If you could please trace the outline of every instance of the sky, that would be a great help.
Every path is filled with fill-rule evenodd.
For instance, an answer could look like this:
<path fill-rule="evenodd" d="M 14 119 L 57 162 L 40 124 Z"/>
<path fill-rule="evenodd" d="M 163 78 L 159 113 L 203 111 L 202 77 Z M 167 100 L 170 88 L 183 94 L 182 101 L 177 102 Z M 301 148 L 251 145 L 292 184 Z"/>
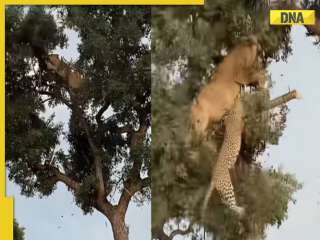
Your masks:
<path fill-rule="evenodd" d="M 272 92 L 272 96 L 278 96 L 288 91 L 288 86 L 292 89 L 297 89 L 302 95 L 304 99 L 291 101 L 288 106 L 290 110 L 287 120 L 287 127 L 284 132 L 284 134 L 280 139 L 279 145 L 269 147 L 267 151 L 269 157 L 266 157 L 265 165 L 282 166 L 283 170 L 295 174 L 298 180 L 303 184 L 303 188 L 294 195 L 297 201 L 295 205 L 291 204 L 289 210 L 288 219 L 282 224 L 280 228 L 272 227 L 268 229 L 267 240 L 280 240 L 284 239 L 297 240 L 306 239 L 311 240 L 315 240 L 319 239 L 320 233 L 320 154 L 319 156 L 320 143 L 319 139 L 320 133 L 320 106 L 319 102 L 320 92 L 320 48 L 312 45 L 313 37 L 305 38 L 305 29 L 302 27 L 294 27 L 292 32 L 293 48 L 293 53 L 288 59 L 287 63 L 280 62 L 271 64 L 269 71 L 272 75 L 272 79 L 277 82 Z M 283 73 L 283 77 L 279 76 Z"/>
<path fill-rule="evenodd" d="M 297 201 L 296 205 L 290 204 L 288 218 L 279 228 L 270 227 L 267 232 L 267 240 L 299 240 L 303 239 L 314 240 L 320 239 L 320 165 L 319 152 L 320 116 L 319 94 L 320 86 L 319 68 L 320 64 L 320 48 L 312 45 L 312 38 L 305 38 L 305 31 L 303 27 L 294 27 L 292 31 L 293 53 L 288 59 L 287 63 L 281 62 L 270 64 L 269 71 L 272 75 L 272 79 L 276 82 L 272 92 L 273 97 L 286 93 L 289 89 L 297 89 L 304 97 L 300 100 L 294 100 L 289 103 L 290 110 L 287 120 L 287 127 L 277 146 L 269 146 L 264 156 L 266 166 L 281 166 L 284 171 L 295 174 L 298 180 L 303 184 L 303 188 L 294 195 Z M 7 196 L 14 196 L 15 202 L 15 216 L 20 224 L 26 228 L 26 240 L 42 240 L 71 239 L 84 240 L 113 239 L 111 226 L 105 217 L 97 212 L 84 216 L 82 212 L 75 204 L 72 196 L 63 185 L 59 184 L 57 189 L 51 196 L 42 199 L 36 198 L 26 198 L 20 195 L 20 187 L 7 180 Z M 151 240 L 151 212 L 150 203 L 140 208 L 131 203 L 126 216 L 126 221 L 129 227 L 129 240 Z M 71 31 L 67 34 L 70 39 L 68 50 L 57 51 L 67 59 L 77 59 L 76 47 L 78 39 L 77 34 Z M 64 108 L 55 108 L 57 122 L 66 122 L 70 113 Z M 176 237 L 175 240 L 188 239 L 184 237 Z"/>

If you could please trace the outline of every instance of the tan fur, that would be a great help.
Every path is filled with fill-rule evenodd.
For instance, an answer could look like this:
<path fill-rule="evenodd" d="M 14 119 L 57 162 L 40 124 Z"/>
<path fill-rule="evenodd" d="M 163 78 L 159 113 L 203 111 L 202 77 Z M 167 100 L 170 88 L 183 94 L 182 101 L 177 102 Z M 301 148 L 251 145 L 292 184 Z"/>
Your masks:
<path fill-rule="evenodd" d="M 258 66 L 257 53 L 258 47 L 257 43 L 252 41 L 249 43 L 243 43 L 236 47 L 227 55 L 219 66 L 210 83 L 201 90 L 195 102 L 191 108 L 191 113 L 192 125 L 199 136 L 203 136 L 205 133 L 210 123 L 220 121 L 225 114 L 230 110 L 240 93 L 240 85 L 262 85 L 260 73 L 258 75 L 257 70 L 253 71 Z"/>
<path fill-rule="evenodd" d="M 196 101 L 192 106 L 191 110 L 192 120 L 192 125 L 196 132 L 199 136 L 203 136 L 205 133 L 210 123 L 215 122 L 219 122 L 225 114 L 225 113 L 229 111 L 234 103 L 235 99 L 240 92 L 240 85 L 230 81 L 228 82 L 217 81 L 212 83 L 211 83 L 204 88 L 199 95 Z"/>
<path fill-rule="evenodd" d="M 211 123 L 220 122 L 224 117 L 225 131 L 224 140 L 219 153 L 215 168 L 212 174 L 209 188 L 205 196 L 204 203 L 202 209 L 202 215 L 204 215 L 211 196 L 214 189 L 218 191 L 222 201 L 232 210 L 236 212 L 241 217 L 244 213 L 244 208 L 237 205 L 229 171 L 234 166 L 240 150 L 241 140 L 243 110 L 240 98 L 240 89 L 242 85 L 263 87 L 266 74 L 258 58 L 258 53 L 259 45 L 256 38 L 251 38 L 249 42 L 243 43 L 234 48 L 224 59 L 218 67 L 210 83 L 201 90 L 195 102 L 191 108 L 191 114 L 192 126 L 198 136 L 203 137 L 207 134 L 207 129 Z"/>
<path fill-rule="evenodd" d="M 48 56 L 47 69 L 56 72 L 63 80 L 67 85 L 69 87 L 73 89 L 79 89 L 83 87 L 86 82 L 86 79 L 77 71 L 73 69 L 62 60 L 60 59 L 58 54 L 52 54 Z"/>

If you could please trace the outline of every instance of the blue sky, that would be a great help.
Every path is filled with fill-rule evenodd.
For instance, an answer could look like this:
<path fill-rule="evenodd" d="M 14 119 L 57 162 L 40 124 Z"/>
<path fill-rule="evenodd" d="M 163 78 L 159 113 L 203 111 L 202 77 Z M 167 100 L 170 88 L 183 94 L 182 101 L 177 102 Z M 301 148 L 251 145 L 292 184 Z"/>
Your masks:
<path fill-rule="evenodd" d="M 288 91 L 288 87 L 299 90 L 303 94 L 303 99 L 298 101 L 295 100 L 289 103 L 290 110 L 287 121 L 287 127 L 278 145 L 268 147 L 265 156 L 265 165 L 281 166 L 287 172 L 294 173 L 299 181 L 303 183 L 303 189 L 296 193 L 297 204 L 290 205 L 288 218 L 279 229 L 275 227 L 270 227 L 267 232 L 267 240 L 281 240 L 285 239 L 296 240 L 306 239 L 311 240 L 319 240 L 320 232 L 320 161 L 319 157 L 320 113 L 320 48 L 312 45 L 312 38 L 306 38 L 304 27 L 295 27 L 292 32 L 293 48 L 293 53 L 288 59 L 287 63 L 280 62 L 271 64 L 269 68 L 272 78 L 276 83 L 272 91 L 274 97 L 282 94 Z M 79 208 L 75 206 L 72 196 L 63 185 L 59 184 L 58 188 L 52 196 L 42 199 L 21 197 L 19 188 L 8 180 L 7 187 L 7 195 L 15 197 L 15 216 L 20 224 L 26 228 L 26 240 L 42 240 L 71 239 L 84 240 L 113 239 L 111 227 L 106 218 L 97 212 L 84 216 Z M 129 208 L 126 221 L 129 226 L 130 240 L 146 240 L 151 239 L 151 208 L 149 204 L 143 207 L 137 207 L 133 204 Z M 70 42 L 68 51 L 60 52 L 68 59 L 77 57 L 76 44 L 78 40 L 74 32 L 69 32 Z M 56 120 L 65 122 L 69 114 L 65 108 L 56 109 Z M 184 237 L 177 237 L 176 240 L 188 239 Z"/>

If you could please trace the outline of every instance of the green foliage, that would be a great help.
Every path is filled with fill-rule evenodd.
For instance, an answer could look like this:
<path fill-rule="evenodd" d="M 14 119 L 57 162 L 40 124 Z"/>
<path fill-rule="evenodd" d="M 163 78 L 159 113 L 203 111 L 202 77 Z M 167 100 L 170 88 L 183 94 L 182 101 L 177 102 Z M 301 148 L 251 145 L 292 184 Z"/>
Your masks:
<path fill-rule="evenodd" d="M 267 144 L 277 145 L 279 140 L 286 125 L 286 116 L 289 110 L 287 106 L 283 105 L 279 107 L 279 111 L 266 111 L 270 106 L 270 99 L 269 90 L 268 90 L 251 93 L 245 93 L 242 99 L 244 105 L 245 123 L 245 127 L 242 142 L 242 154 L 245 160 L 249 161 L 256 158 L 258 155 L 263 153 L 265 149 Z"/>
<path fill-rule="evenodd" d="M 247 1 L 220 0 L 207 2 L 204 7 L 179 7 L 175 8 L 165 7 L 154 8 L 152 21 L 154 27 L 152 38 L 154 39 L 153 52 L 158 52 L 154 57 L 154 62 L 167 64 L 169 59 L 173 62 L 179 58 L 191 58 L 202 68 L 206 68 L 213 63 L 218 63 L 221 59 L 221 50 L 231 48 L 243 37 L 253 33 L 258 37 L 267 57 L 279 60 L 281 56 L 284 60 L 291 51 L 289 33 L 291 28 L 270 26 L 268 22 L 268 16 L 269 12 L 265 8 L 263 1 L 258 1 L 249 9 Z M 282 52 L 278 52 L 281 48 Z"/>
<path fill-rule="evenodd" d="M 85 178 L 75 196 L 76 202 L 76 204 L 80 206 L 83 210 L 85 214 L 93 212 L 93 208 L 95 196 L 96 196 L 97 192 L 98 181 L 94 175 L 90 175 L 86 177 Z"/>
<path fill-rule="evenodd" d="M 62 126 L 53 124 L 52 117 L 46 120 L 37 115 L 43 110 L 41 105 L 34 99 L 30 96 L 20 96 L 16 96 L 10 101 L 7 96 L 6 115 L 6 157 L 7 161 L 6 163 L 9 170 L 9 179 L 13 180 L 21 186 L 22 193 L 28 196 L 33 196 L 34 192 L 38 191 L 43 195 L 49 195 L 54 189 L 54 185 L 51 178 L 48 177 L 48 172 L 40 172 L 36 179 L 33 174 L 34 169 L 30 166 L 34 164 L 42 163 L 51 156 L 52 151 L 55 145 L 59 143 L 58 136 L 61 134 Z M 12 159 L 16 159 L 16 161 L 11 161 Z"/>
<path fill-rule="evenodd" d="M 215 195 L 208 212 L 204 224 L 207 231 L 212 232 L 224 239 L 250 239 L 259 236 L 263 239 L 265 236 L 265 231 L 268 225 L 275 225 L 279 227 L 283 221 L 287 218 L 288 202 L 295 202 L 292 196 L 294 192 L 301 188 L 301 185 L 296 181 L 294 176 L 289 174 L 284 173 L 280 170 L 268 169 L 262 169 L 259 167 L 253 167 L 248 170 L 241 172 L 240 180 L 236 181 L 235 187 L 239 203 L 246 208 L 246 213 L 245 218 L 240 221 L 236 216 L 222 205 L 219 201 L 219 197 Z M 198 206 L 202 203 L 198 201 Z"/>
<path fill-rule="evenodd" d="M 242 99 L 245 109 L 245 125 L 241 150 L 236 169 L 232 176 L 239 203 L 246 207 L 247 214 L 241 221 L 221 203 L 216 193 L 212 197 L 206 218 L 200 219 L 200 209 L 211 178 L 212 170 L 223 139 L 224 127 L 221 122 L 213 126 L 214 134 L 210 134 L 208 141 L 196 142 L 190 127 L 190 105 L 200 87 L 208 81 L 215 67 L 222 59 L 222 50 L 229 49 L 238 43 L 244 37 L 250 34 L 257 35 L 265 53 L 265 65 L 272 59 L 277 60 L 281 58 L 285 60 L 291 50 L 290 43 L 290 28 L 271 27 L 265 19 L 268 19 L 262 2 L 228 0 L 230 1 L 207 1 L 204 7 L 177 8 L 159 7 L 154 10 L 152 44 L 153 81 L 152 90 L 152 128 L 153 132 L 152 163 L 152 184 L 153 194 L 152 203 L 152 226 L 154 237 L 162 230 L 163 224 L 173 219 L 188 219 L 193 227 L 192 234 L 195 239 L 200 239 L 196 225 L 205 226 L 206 231 L 212 233 L 220 239 L 249 239 L 253 237 L 263 238 L 267 226 L 276 224 L 280 225 L 286 217 L 289 202 L 294 201 L 293 193 L 301 187 L 294 177 L 279 170 L 265 169 L 257 163 L 257 157 L 261 155 L 268 144 L 277 144 L 285 127 L 287 107 L 283 107 L 278 111 L 266 111 L 270 105 L 270 97 L 269 90 L 243 94 Z"/>
<path fill-rule="evenodd" d="M 189 114 L 190 99 L 187 94 L 188 83 L 184 83 L 169 89 L 157 88 L 153 90 L 153 132 L 154 136 L 152 167 L 158 170 L 152 172 L 153 199 L 152 216 L 153 230 L 157 231 L 160 225 L 172 218 L 189 218 L 193 223 L 204 224 L 199 216 L 200 208 L 210 180 L 212 171 L 223 137 L 223 125 L 219 124 L 215 128 L 216 132 L 207 142 L 199 143 L 193 141 L 192 134 L 190 129 Z M 234 178 L 236 193 L 240 204 L 246 207 L 247 214 L 239 226 L 239 219 L 230 213 L 220 201 L 217 193 L 213 197 L 205 221 L 206 230 L 220 236 L 224 239 L 248 239 L 250 235 L 262 236 L 267 225 L 280 224 L 286 217 L 288 202 L 293 201 L 292 194 L 301 187 L 292 175 L 286 174 L 279 170 L 265 169 L 255 163 L 255 158 L 264 151 L 267 144 L 276 144 L 284 128 L 285 120 L 285 114 L 281 112 L 277 114 L 267 114 L 263 111 L 268 107 L 269 95 L 261 92 L 256 94 L 249 94 L 244 97 L 246 119 L 245 124 L 245 134 L 239 160 L 239 166 Z M 270 126 L 279 126 L 279 128 L 274 128 Z M 243 163 L 249 162 L 252 166 Z"/>
<path fill-rule="evenodd" d="M 302 1 L 302 7 L 305 9 L 310 9 L 315 10 L 315 15 L 317 20 L 319 21 L 320 17 L 320 1 L 318 0 L 306 0 Z M 316 36 L 316 42 L 315 40 L 314 44 L 319 46 L 320 44 L 320 37 L 316 35 L 315 34 L 315 33 L 309 30 L 308 31 L 306 35 L 309 36 Z"/>
<path fill-rule="evenodd" d="M 25 238 L 25 228 L 21 227 L 16 220 L 17 219 L 14 219 L 13 230 L 13 239 L 16 240 L 24 240 Z"/>
<path fill-rule="evenodd" d="M 139 148 L 131 143 L 139 126 L 149 129 L 151 123 L 150 48 L 149 42 L 151 13 L 149 7 L 103 6 L 70 6 L 58 7 L 34 6 L 26 8 L 11 6 L 6 8 L 6 120 L 6 163 L 9 170 L 9 178 L 22 187 L 22 194 L 29 196 L 36 194 L 45 195 L 51 194 L 59 180 L 58 170 L 68 179 L 79 183 L 79 190 L 68 188 L 75 196 L 76 203 L 87 213 L 92 212 L 94 206 L 93 202 L 96 192 L 96 177 L 95 159 L 100 158 L 106 194 L 112 194 L 116 191 L 121 191 L 121 187 L 129 178 L 138 181 L 132 168 L 136 161 L 146 177 L 149 173 L 150 163 L 150 154 L 145 154 L 150 148 L 150 134 L 143 135 Z M 67 37 L 62 33 L 70 28 L 77 32 L 81 41 L 78 47 L 80 55 L 76 62 L 71 63 L 79 72 L 84 74 L 88 83 L 85 90 L 73 93 L 59 77 L 46 69 L 46 56 L 59 47 L 65 48 Z M 62 126 L 53 122 L 53 117 L 42 118 L 48 109 L 53 110 L 62 104 L 70 110 L 69 124 Z M 141 191 L 142 202 L 150 198 L 150 191 Z M 65 151 L 61 146 L 61 139 L 67 140 L 69 147 Z M 113 113 L 112 117 L 105 114 L 106 110 Z"/>
<path fill-rule="evenodd" d="M 102 101 L 112 101 L 112 105 L 115 111 L 122 111 L 128 108 L 137 94 L 144 95 L 146 91 L 150 92 L 150 75 L 148 71 L 150 63 L 150 52 L 149 46 L 145 44 L 141 44 L 141 39 L 149 37 L 150 29 L 150 10 L 146 8 L 134 6 L 127 7 L 113 6 L 104 7 L 96 6 L 82 8 L 70 7 L 66 8 L 66 13 L 61 16 L 65 18 L 66 25 L 77 30 L 82 41 L 78 48 L 80 56 L 77 66 L 84 71 L 89 78 L 91 83 L 96 88 L 91 88 L 90 91 L 94 106 L 100 106 Z"/>

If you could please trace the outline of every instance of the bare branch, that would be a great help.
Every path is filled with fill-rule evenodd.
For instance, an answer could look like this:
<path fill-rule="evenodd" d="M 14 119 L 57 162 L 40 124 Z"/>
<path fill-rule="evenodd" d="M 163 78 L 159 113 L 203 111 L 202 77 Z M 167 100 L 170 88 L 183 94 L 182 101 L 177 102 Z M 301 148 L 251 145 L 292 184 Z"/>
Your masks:
<path fill-rule="evenodd" d="M 173 230 L 169 236 L 169 239 L 172 240 L 175 236 L 180 235 L 184 235 L 188 234 L 192 232 L 192 228 L 190 223 L 188 227 L 188 228 L 184 230 L 180 229 Z"/>
<path fill-rule="evenodd" d="M 150 183 L 150 179 L 148 178 L 141 179 L 140 177 L 140 173 L 142 164 L 142 159 L 135 159 L 128 178 L 126 182 L 124 184 L 124 190 L 121 195 L 118 206 L 119 205 L 121 209 L 125 209 L 126 210 L 131 199 L 131 198 L 135 193 L 140 191 Z M 147 126 L 141 126 L 139 130 L 135 132 L 132 133 L 132 137 L 131 139 L 130 146 L 131 148 L 138 145 L 142 145 L 145 139 L 146 132 L 147 130 Z"/>
<path fill-rule="evenodd" d="M 96 120 L 98 125 L 102 124 L 101 123 L 101 118 L 104 112 L 109 108 L 110 104 L 110 103 L 108 100 L 101 108 L 98 112 L 96 116 Z"/>
<path fill-rule="evenodd" d="M 79 191 L 77 190 L 80 188 L 80 184 L 76 181 L 74 180 L 62 173 L 56 168 L 55 167 L 56 171 L 56 174 L 58 181 L 62 182 L 67 186 L 75 191 Z"/>
<path fill-rule="evenodd" d="M 90 147 L 94 153 L 94 157 L 95 161 L 94 162 L 95 166 L 96 176 L 99 182 L 99 194 L 100 198 L 104 198 L 107 193 L 105 191 L 105 186 L 103 178 L 101 158 L 101 154 L 96 145 L 90 132 L 90 128 L 87 123 L 85 118 L 84 113 L 79 107 L 78 105 L 70 103 L 65 99 L 61 98 L 59 98 L 54 94 L 52 92 L 40 90 L 37 92 L 40 94 L 47 95 L 53 98 L 55 98 L 61 101 L 73 111 L 75 111 L 79 116 L 81 125 L 82 125 L 85 131 Z"/>
<path fill-rule="evenodd" d="M 119 211 L 121 211 L 124 213 L 125 213 L 127 209 L 131 199 L 136 193 L 141 191 L 145 188 L 149 186 L 150 186 L 151 178 L 149 177 L 147 177 L 143 179 L 139 178 L 140 179 L 132 179 L 134 178 L 129 179 L 125 182 L 123 191 L 120 198 L 118 205 Z"/>
<path fill-rule="evenodd" d="M 72 110 L 72 104 L 67 101 L 66 99 L 62 98 L 61 98 L 57 96 L 53 93 L 48 91 L 40 90 L 39 90 L 36 92 L 42 95 L 46 95 L 49 96 L 53 99 L 55 99 L 59 100 L 63 103 L 69 108 Z"/>
<path fill-rule="evenodd" d="M 275 98 L 270 101 L 270 105 L 269 109 L 271 109 L 277 107 L 286 103 L 290 101 L 290 100 L 297 99 L 301 99 L 302 97 L 300 93 L 296 90 L 294 90 Z"/>
<path fill-rule="evenodd" d="M 83 127 L 87 136 L 89 144 L 94 154 L 95 164 L 96 175 L 98 179 L 99 183 L 99 194 L 102 199 L 106 195 L 105 191 L 105 187 L 103 177 L 102 169 L 101 156 L 100 152 L 96 146 L 90 132 L 90 129 L 88 125 L 84 116 L 84 114 L 78 106 L 79 105 L 69 103 L 68 101 L 62 98 L 57 98 L 57 96 L 51 92 L 47 91 L 39 90 L 38 93 L 40 94 L 47 95 L 53 98 L 56 98 L 60 100 L 73 111 L 77 112 L 79 115 L 80 120 L 81 124 Z"/>
<path fill-rule="evenodd" d="M 147 128 L 147 126 L 143 125 L 145 126 L 141 126 L 139 130 L 132 133 L 130 144 L 131 149 L 134 147 L 139 146 L 143 146 L 146 134 Z M 133 165 L 130 171 L 130 175 L 129 176 L 133 179 L 140 179 L 140 175 L 142 164 L 143 163 L 142 158 L 140 158 L 134 160 Z"/>
<path fill-rule="evenodd" d="M 42 104 L 51 100 L 53 100 L 53 98 L 50 98 L 49 96 L 49 98 L 42 100 L 41 103 Z"/>
<path fill-rule="evenodd" d="M 53 177 L 55 178 L 56 182 L 60 182 L 59 181 L 63 183 L 70 188 L 75 191 L 76 191 L 79 189 L 80 185 L 79 183 L 66 175 L 59 170 L 58 168 L 48 164 L 33 164 L 29 162 L 31 161 L 27 161 L 28 164 L 30 168 L 34 170 L 35 172 L 42 171 L 50 171 L 55 174 L 54 175 Z"/>
<path fill-rule="evenodd" d="M 99 182 L 99 197 L 102 199 L 104 199 L 107 193 L 105 191 L 105 187 L 103 175 L 102 170 L 102 156 L 101 152 L 97 147 L 90 132 L 90 129 L 87 123 L 83 113 L 80 109 L 77 109 L 79 113 L 80 117 L 81 124 L 83 127 L 87 136 L 88 141 L 91 148 L 94 154 L 94 161 L 96 176 Z M 75 107 L 78 108 L 78 106 Z"/>

